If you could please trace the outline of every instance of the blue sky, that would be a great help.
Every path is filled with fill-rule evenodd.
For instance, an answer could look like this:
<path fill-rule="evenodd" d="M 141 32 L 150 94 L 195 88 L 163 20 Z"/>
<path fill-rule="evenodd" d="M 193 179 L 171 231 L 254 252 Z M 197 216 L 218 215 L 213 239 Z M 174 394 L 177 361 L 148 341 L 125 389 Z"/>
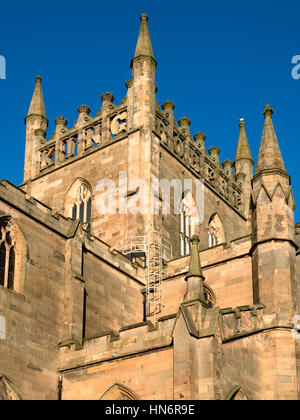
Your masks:
<path fill-rule="evenodd" d="M 185 115 L 192 120 L 191 128 L 192 134 L 201 131 L 207 134 L 207 148 L 216 145 L 221 149 L 221 161 L 234 158 L 238 135 L 238 120 L 245 117 L 247 133 L 253 157 L 256 162 L 263 126 L 262 110 L 269 101 L 275 110 L 274 123 L 286 167 L 291 176 L 294 195 L 299 208 L 296 212 L 296 221 L 300 221 L 299 143 L 300 139 L 300 80 L 294 80 L 291 75 L 293 56 L 300 55 L 299 28 L 300 2 L 292 0 L 286 2 L 265 0 L 246 2 L 228 0 L 171 2 L 115 1 L 110 3 L 98 1 L 81 2 L 75 1 L 52 1 L 2 2 L 0 21 L 0 55 L 5 56 L 7 64 L 7 80 L 0 80 L 0 179 L 5 178 L 16 184 L 22 183 L 25 140 L 24 118 L 27 113 L 34 86 L 35 75 L 41 74 L 47 115 L 49 122 L 48 139 L 54 129 L 54 119 L 63 114 L 71 127 L 77 117 L 77 107 L 82 104 L 90 105 L 94 116 L 101 106 L 100 95 L 108 90 L 115 95 L 117 104 L 126 94 L 125 82 L 131 78 L 130 61 L 134 53 L 140 23 L 139 16 L 145 11 L 149 16 L 149 26 L 155 57 L 158 62 L 157 76 L 158 96 L 159 104 L 170 98 L 175 104 L 175 115 L 177 119 Z"/>

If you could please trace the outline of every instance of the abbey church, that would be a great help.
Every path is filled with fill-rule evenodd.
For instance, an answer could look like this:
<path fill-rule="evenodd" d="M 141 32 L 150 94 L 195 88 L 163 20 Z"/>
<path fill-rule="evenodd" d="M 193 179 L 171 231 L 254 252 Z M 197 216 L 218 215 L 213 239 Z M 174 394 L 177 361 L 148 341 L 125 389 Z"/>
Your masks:
<path fill-rule="evenodd" d="M 220 163 L 218 147 L 205 148 L 205 133 L 190 133 L 190 120 L 184 116 L 177 122 L 174 116 L 175 104 L 168 100 L 160 105 L 156 98 L 156 62 L 149 35 L 147 15 L 143 14 L 135 53 L 131 63 L 132 79 L 126 82 L 127 94 L 120 104 L 115 103 L 113 93 L 102 93 L 100 108 L 92 113 L 87 105 L 78 106 L 78 119 L 72 127 L 62 115 L 55 119 L 55 133 L 47 133 L 48 121 L 44 104 L 41 76 L 37 77 L 28 114 L 25 119 L 26 133 L 24 180 L 18 187 L 3 179 L 0 184 L 0 400 L 296 400 L 300 398 L 300 334 L 295 325 L 295 317 L 300 314 L 300 225 L 294 222 L 295 205 L 290 177 L 286 170 L 273 124 L 274 110 L 268 103 L 262 111 L 262 138 L 256 165 L 251 154 L 244 120 L 240 120 L 237 130 L 237 147 L 235 159 Z M 146 198 L 135 180 L 141 180 L 150 187 L 153 179 L 172 181 L 192 180 L 190 190 L 181 192 L 179 203 L 171 190 L 170 212 L 164 212 L 164 196 L 160 187 L 156 192 L 157 211 L 129 211 Z M 199 179 L 203 188 L 201 223 L 193 223 L 192 209 L 195 202 Z M 104 194 L 110 211 L 102 212 L 99 203 Z M 116 188 L 110 193 L 100 186 L 104 179 Z"/>

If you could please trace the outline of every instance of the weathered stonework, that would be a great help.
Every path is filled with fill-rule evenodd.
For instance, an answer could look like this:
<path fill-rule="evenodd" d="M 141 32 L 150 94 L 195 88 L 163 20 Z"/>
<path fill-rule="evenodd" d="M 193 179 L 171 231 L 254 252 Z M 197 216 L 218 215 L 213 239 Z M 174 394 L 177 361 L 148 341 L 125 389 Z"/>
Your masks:
<path fill-rule="evenodd" d="M 114 104 L 114 95 L 108 92 L 101 95 L 102 105 L 94 117 L 88 105 L 78 106 L 78 120 L 71 126 L 62 115 L 55 120 L 56 130 L 47 140 L 47 124 L 41 81 L 38 75 L 26 123 L 26 141 L 24 181 L 19 188 L 4 180 L 0 182 L 0 304 L 0 337 L 0 400 L 34 399 L 43 400 L 108 399 L 195 400 L 300 399 L 300 341 L 296 340 L 293 319 L 300 312 L 300 226 L 294 223 L 294 202 L 290 182 L 281 155 L 272 120 L 273 110 L 268 104 L 264 112 L 265 122 L 256 174 L 243 119 L 239 122 L 240 130 L 235 161 L 225 160 L 221 166 L 218 147 L 205 148 L 206 135 L 200 132 L 191 135 L 189 118 L 181 117 L 177 124 L 174 114 L 175 104 L 167 100 L 159 107 L 156 97 L 156 65 L 147 24 L 148 16 L 141 16 L 141 27 L 135 54 L 131 62 L 132 78 L 126 83 L 127 94 L 120 104 Z M 174 213 L 175 197 L 171 196 L 171 214 L 119 214 L 100 214 L 96 205 L 99 194 L 98 182 L 106 178 L 118 183 L 120 172 L 127 172 L 126 199 L 139 201 L 143 198 L 133 181 L 140 178 L 150 185 L 152 178 L 179 181 L 204 179 L 204 222 L 193 231 L 191 255 L 182 255 L 180 215 Z M 155 324 L 145 308 L 148 260 L 127 257 L 120 252 L 119 244 L 127 237 L 144 236 L 153 230 L 162 232 L 164 257 L 160 312 Z M 119 205 L 125 194 L 119 185 L 116 192 Z M 13 258 L 5 250 L 15 249 Z"/>

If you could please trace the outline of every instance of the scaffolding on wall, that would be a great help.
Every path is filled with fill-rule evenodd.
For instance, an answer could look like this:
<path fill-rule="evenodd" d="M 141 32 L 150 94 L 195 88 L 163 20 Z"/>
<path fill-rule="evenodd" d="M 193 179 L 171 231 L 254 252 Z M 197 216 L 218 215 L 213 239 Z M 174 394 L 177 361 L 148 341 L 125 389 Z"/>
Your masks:
<path fill-rule="evenodd" d="M 120 252 L 133 260 L 139 259 L 143 260 L 147 271 L 146 278 L 146 315 L 155 325 L 157 321 L 157 317 L 162 310 L 163 305 L 162 298 L 162 287 L 163 267 L 167 261 L 172 259 L 172 245 L 167 241 L 162 239 L 161 233 L 157 231 L 151 231 L 145 236 L 134 236 L 125 238 L 118 244 L 117 248 Z"/>

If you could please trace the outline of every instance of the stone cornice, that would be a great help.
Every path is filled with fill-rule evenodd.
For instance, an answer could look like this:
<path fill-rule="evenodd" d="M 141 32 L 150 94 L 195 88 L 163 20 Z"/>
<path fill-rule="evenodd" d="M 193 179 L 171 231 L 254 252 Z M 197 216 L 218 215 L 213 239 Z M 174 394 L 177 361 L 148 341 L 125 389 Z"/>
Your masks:
<path fill-rule="evenodd" d="M 47 123 L 47 128 L 49 123 L 49 122 L 47 118 L 41 115 L 37 114 L 29 114 L 31 115 L 27 115 L 24 120 L 26 125 L 27 121 L 28 120 L 34 118 L 39 118 L 43 120 Z"/>
<path fill-rule="evenodd" d="M 155 65 L 155 69 L 157 66 L 157 62 L 153 57 L 144 55 L 140 55 L 138 56 L 133 58 L 131 61 L 130 67 L 132 68 L 134 63 L 142 59 L 145 60 L 149 60 Z"/>
<path fill-rule="evenodd" d="M 287 238 L 280 238 L 272 237 L 262 240 L 254 242 L 248 254 L 252 256 L 253 253 L 259 245 L 264 244 L 270 242 L 286 242 L 288 243 L 298 251 L 299 247 L 298 246 L 294 241 Z"/>
<path fill-rule="evenodd" d="M 281 170 L 283 169 L 269 168 L 271 169 L 265 169 L 254 175 L 253 179 L 252 180 L 252 185 L 254 185 L 254 183 L 264 175 L 280 175 L 286 178 L 291 182 L 291 178 L 289 174 L 285 171 Z"/>

